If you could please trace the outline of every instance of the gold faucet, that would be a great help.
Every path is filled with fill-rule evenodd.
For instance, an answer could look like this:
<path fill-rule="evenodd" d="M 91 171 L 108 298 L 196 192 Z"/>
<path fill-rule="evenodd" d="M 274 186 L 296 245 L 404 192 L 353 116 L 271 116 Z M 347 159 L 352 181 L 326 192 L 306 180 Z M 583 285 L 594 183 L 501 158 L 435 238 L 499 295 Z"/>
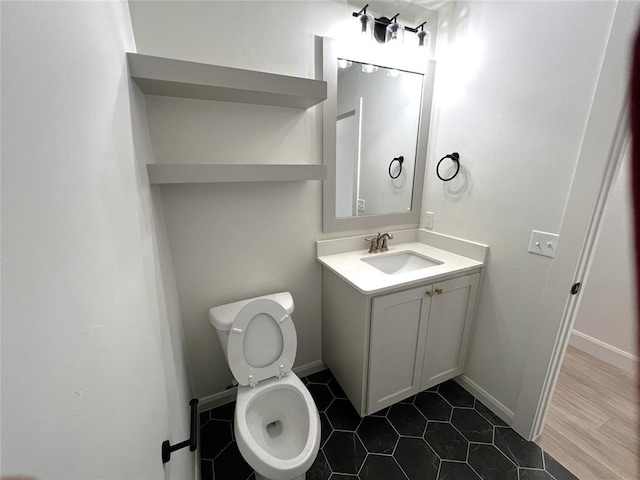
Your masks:
<path fill-rule="evenodd" d="M 388 251 L 387 240 L 394 238 L 392 234 L 384 232 L 386 233 L 379 233 L 375 236 L 366 237 L 364 240 L 370 242 L 368 253 L 378 253 Z"/>

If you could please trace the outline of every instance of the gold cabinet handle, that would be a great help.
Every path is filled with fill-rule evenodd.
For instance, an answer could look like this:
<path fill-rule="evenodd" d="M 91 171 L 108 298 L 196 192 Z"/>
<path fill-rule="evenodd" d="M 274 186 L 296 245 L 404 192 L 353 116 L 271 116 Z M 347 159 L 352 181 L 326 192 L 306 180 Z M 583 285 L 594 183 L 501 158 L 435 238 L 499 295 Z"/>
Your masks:
<path fill-rule="evenodd" d="M 443 290 L 441 289 L 437 289 L 435 290 L 436 294 L 438 294 L 439 295 L 443 293 Z"/>
<path fill-rule="evenodd" d="M 433 295 L 433 291 L 427 291 L 425 295 L 428 297 L 432 297 Z"/>

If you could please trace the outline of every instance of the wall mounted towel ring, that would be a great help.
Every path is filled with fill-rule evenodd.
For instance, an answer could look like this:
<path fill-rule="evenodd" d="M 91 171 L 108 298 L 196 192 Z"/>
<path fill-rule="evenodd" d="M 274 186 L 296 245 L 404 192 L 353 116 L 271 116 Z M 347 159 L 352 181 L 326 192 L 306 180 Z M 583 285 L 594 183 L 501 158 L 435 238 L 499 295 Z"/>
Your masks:
<path fill-rule="evenodd" d="M 453 151 L 453 153 L 446 155 L 442 158 L 440 160 L 437 165 L 436 169 L 436 173 L 439 179 L 445 182 L 449 181 L 456 177 L 460 170 L 459 153 Z M 447 178 L 442 177 L 439 172 L 440 164 L 447 158 L 451 159 L 456 165 L 456 171 L 451 177 Z"/>
<path fill-rule="evenodd" d="M 400 175 L 402 171 L 404 159 L 403 155 L 395 158 L 390 162 L 388 169 L 389 175 L 392 179 L 397 179 Z M 399 169 L 397 174 L 394 176 L 392 175 L 391 170 L 393 163 L 395 162 L 398 161 L 399 165 Z"/>

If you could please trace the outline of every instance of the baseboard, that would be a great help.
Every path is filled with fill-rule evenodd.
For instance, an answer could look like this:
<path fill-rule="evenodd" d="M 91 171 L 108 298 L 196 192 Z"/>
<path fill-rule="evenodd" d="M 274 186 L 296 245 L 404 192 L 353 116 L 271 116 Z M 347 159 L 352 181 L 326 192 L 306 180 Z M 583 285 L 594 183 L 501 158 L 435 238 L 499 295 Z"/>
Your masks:
<path fill-rule="evenodd" d="M 198 412 L 206 411 L 231 402 L 235 400 L 237 387 L 234 387 L 227 390 L 199 399 Z M 293 371 L 297 376 L 302 377 L 310 375 L 326 369 L 327 368 L 323 361 L 319 360 L 293 368 Z"/>
<path fill-rule="evenodd" d="M 304 377 L 318 372 L 324 370 L 328 368 L 322 360 L 317 361 L 313 362 L 293 368 L 294 373 L 299 377 Z"/>
<path fill-rule="evenodd" d="M 514 414 L 513 412 L 492 396 L 467 376 L 463 374 L 455 378 L 455 381 L 472 394 L 486 406 L 509 425 L 511 425 L 513 420 Z"/>
<path fill-rule="evenodd" d="M 569 344 L 580 350 L 597 358 L 613 366 L 635 375 L 638 365 L 638 357 L 581 332 L 576 330 L 572 330 L 570 338 Z"/>

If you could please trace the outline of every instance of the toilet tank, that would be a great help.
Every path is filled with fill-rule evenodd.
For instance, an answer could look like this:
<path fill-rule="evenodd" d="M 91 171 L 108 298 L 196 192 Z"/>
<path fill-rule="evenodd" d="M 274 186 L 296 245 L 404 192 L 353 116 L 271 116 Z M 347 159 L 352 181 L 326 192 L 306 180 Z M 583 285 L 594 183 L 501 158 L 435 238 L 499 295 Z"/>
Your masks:
<path fill-rule="evenodd" d="M 271 294 L 244 300 L 211 308 L 209 311 L 209 319 L 211 324 L 215 327 L 218 338 L 226 359 L 227 357 L 227 344 L 229 333 L 237 315 L 244 306 L 256 299 L 270 299 L 275 301 L 283 307 L 290 316 L 294 310 L 294 303 L 290 292 L 281 292 L 279 293 Z"/>

